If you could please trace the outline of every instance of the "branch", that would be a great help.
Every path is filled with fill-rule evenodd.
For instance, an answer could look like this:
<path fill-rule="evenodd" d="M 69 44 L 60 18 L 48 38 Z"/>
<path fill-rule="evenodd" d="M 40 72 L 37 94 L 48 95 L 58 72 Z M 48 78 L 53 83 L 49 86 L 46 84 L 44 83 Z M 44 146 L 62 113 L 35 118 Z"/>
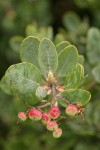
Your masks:
<path fill-rule="evenodd" d="M 56 101 L 55 96 L 56 98 L 56 92 L 55 85 L 52 85 L 51 89 L 52 97 L 52 101 L 51 99 L 52 107 L 54 105 Z"/>
<path fill-rule="evenodd" d="M 63 101 L 68 104 L 70 104 L 70 101 L 60 96 L 56 96 L 57 98 Z"/>
<path fill-rule="evenodd" d="M 39 109 L 52 105 L 51 104 L 49 101 L 48 103 L 35 107 Z"/>

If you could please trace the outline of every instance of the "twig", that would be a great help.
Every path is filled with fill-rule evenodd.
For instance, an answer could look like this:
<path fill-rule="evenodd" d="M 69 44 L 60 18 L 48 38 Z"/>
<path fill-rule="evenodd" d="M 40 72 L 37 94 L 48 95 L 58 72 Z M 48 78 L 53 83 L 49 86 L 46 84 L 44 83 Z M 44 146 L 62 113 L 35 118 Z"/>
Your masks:
<path fill-rule="evenodd" d="M 49 101 L 48 103 L 38 106 L 35 107 L 39 109 L 52 105 L 51 104 Z"/>
<path fill-rule="evenodd" d="M 63 101 L 68 104 L 70 104 L 70 101 L 60 96 L 56 96 L 57 98 Z"/>
<path fill-rule="evenodd" d="M 52 97 L 52 101 L 51 99 L 52 107 L 54 105 L 56 101 L 55 96 L 56 96 L 56 92 L 55 85 L 52 85 L 51 89 Z"/>

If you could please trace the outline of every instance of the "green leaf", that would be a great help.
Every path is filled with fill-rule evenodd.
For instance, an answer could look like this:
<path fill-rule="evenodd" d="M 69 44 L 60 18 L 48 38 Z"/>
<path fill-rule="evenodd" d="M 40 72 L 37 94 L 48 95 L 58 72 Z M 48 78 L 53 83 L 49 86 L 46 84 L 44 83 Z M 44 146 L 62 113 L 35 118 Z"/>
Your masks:
<path fill-rule="evenodd" d="M 53 31 L 52 27 L 48 26 L 50 27 L 44 27 L 40 26 L 42 27 L 39 26 L 35 23 L 31 24 L 26 27 L 26 36 L 35 36 L 39 38 L 41 40 L 44 38 L 48 38 L 52 40 L 53 38 Z"/>
<path fill-rule="evenodd" d="M 81 35 L 81 38 L 83 38 L 82 40 L 79 41 L 83 41 L 86 39 L 84 39 L 84 35 L 86 35 L 89 28 L 89 23 L 87 19 L 88 18 L 83 18 L 83 22 L 82 20 L 81 22 L 78 29 L 78 35 Z M 84 43 L 85 42 L 83 42 L 83 43 Z"/>
<path fill-rule="evenodd" d="M 14 95 L 15 94 L 13 89 L 8 85 L 5 79 L 5 76 L 3 76 L 0 83 L 0 88 L 6 93 L 10 95 Z"/>
<path fill-rule="evenodd" d="M 47 90 L 45 90 L 42 86 L 38 86 L 38 88 L 36 90 L 36 95 L 39 99 L 44 98 L 47 96 Z"/>
<path fill-rule="evenodd" d="M 26 26 L 26 31 L 25 29 L 26 33 L 26 37 L 29 36 L 34 36 L 39 37 L 36 35 L 38 35 L 37 31 L 38 33 L 37 24 L 35 23 L 32 24 L 30 24 Z"/>
<path fill-rule="evenodd" d="M 92 73 L 95 79 L 99 84 L 100 82 L 100 65 L 96 66 L 92 71 Z"/>
<path fill-rule="evenodd" d="M 15 51 L 17 53 L 21 52 L 20 51 L 20 46 L 24 38 L 20 36 L 15 36 L 11 38 L 10 41 L 10 45 L 13 51 Z"/>
<path fill-rule="evenodd" d="M 70 45 L 71 44 L 67 41 L 63 41 L 61 42 L 56 45 L 56 49 L 58 54 L 66 47 Z"/>
<path fill-rule="evenodd" d="M 40 67 L 43 73 L 48 73 L 50 71 L 54 73 L 56 71 L 58 64 L 58 57 L 55 46 L 54 45 L 50 40 L 45 38 L 46 39 L 44 39 L 40 42 L 39 49 L 38 58 Z"/>
<path fill-rule="evenodd" d="M 68 90 L 63 92 L 61 95 L 72 103 L 82 102 L 80 103 L 83 105 L 84 105 L 90 100 L 91 96 L 90 92 L 89 92 L 85 90 L 79 89 L 73 90 L 75 89 L 70 89 Z"/>
<path fill-rule="evenodd" d="M 67 74 L 65 81 L 66 82 L 64 82 L 67 89 L 75 89 L 79 87 L 77 86 L 79 86 L 84 75 L 84 69 L 82 65 L 78 64 L 77 65 L 74 71 L 71 72 Z"/>
<path fill-rule="evenodd" d="M 41 82 L 41 78 L 42 78 L 39 70 L 32 64 L 25 62 L 26 63 L 21 63 L 13 65 L 7 69 L 9 70 L 6 71 L 5 78 L 5 79 L 8 85 L 12 88 L 18 93 L 25 94 L 32 94 L 34 92 Z"/>
<path fill-rule="evenodd" d="M 78 52 L 75 46 L 71 45 L 67 47 L 62 50 L 58 56 L 58 67 L 57 72 L 58 76 L 66 76 L 67 73 L 75 69 L 76 65 L 78 61 Z"/>
<path fill-rule="evenodd" d="M 93 28 L 89 29 L 87 36 L 87 54 L 86 52 L 89 62 L 93 65 L 95 65 L 99 63 L 100 61 L 100 31 L 96 28 Z"/>
<path fill-rule="evenodd" d="M 78 63 L 81 63 L 79 64 L 84 65 L 85 59 L 83 55 L 79 55 Z"/>
<path fill-rule="evenodd" d="M 38 38 L 32 36 L 28 36 L 30 37 L 25 38 L 22 43 L 21 46 L 20 50 L 20 54 L 22 62 L 29 62 L 33 64 L 38 67 L 39 67 L 38 62 L 38 54 L 39 44 L 40 42 Z"/>
<path fill-rule="evenodd" d="M 57 100 L 58 103 L 62 106 L 66 108 L 68 104 L 66 103 L 61 100 Z"/>
<path fill-rule="evenodd" d="M 80 19 L 78 15 L 76 13 L 72 12 L 70 12 L 66 13 L 63 17 L 63 23 L 66 28 L 70 31 L 76 34 L 78 31 L 78 30 L 80 23 Z"/>
<path fill-rule="evenodd" d="M 58 43 L 66 40 L 66 39 L 64 35 L 65 34 L 59 33 L 57 35 L 56 33 L 54 40 L 54 44 L 58 44 Z"/>
<path fill-rule="evenodd" d="M 34 94 L 21 94 L 19 95 L 19 99 L 23 101 L 26 105 L 27 106 L 28 105 L 32 105 L 36 104 L 40 102 L 39 99 L 35 96 L 35 92 Z"/>

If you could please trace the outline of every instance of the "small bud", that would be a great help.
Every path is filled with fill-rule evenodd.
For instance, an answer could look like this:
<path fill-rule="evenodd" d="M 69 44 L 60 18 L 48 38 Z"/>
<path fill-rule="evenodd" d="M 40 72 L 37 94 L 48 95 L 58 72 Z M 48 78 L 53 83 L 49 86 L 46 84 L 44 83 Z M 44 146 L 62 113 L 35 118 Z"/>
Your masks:
<path fill-rule="evenodd" d="M 60 111 L 58 107 L 57 106 L 53 106 L 50 110 L 49 113 L 51 118 L 53 119 L 57 119 L 60 114 Z"/>
<path fill-rule="evenodd" d="M 49 114 L 45 112 L 42 114 L 42 122 L 45 124 L 47 124 L 51 119 Z"/>
<path fill-rule="evenodd" d="M 41 119 L 42 117 L 42 113 L 37 109 L 31 109 L 28 113 L 29 118 L 35 121 L 37 121 Z"/>
<path fill-rule="evenodd" d="M 18 114 L 18 118 L 23 121 L 25 121 L 27 118 L 26 114 L 23 112 L 19 112 Z"/>
<path fill-rule="evenodd" d="M 53 131 L 53 137 L 55 138 L 59 138 L 62 134 L 62 129 L 61 128 L 57 128 L 57 129 Z"/>
<path fill-rule="evenodd" d="M 74 105 L 71 104 L 67 106 L 66 109 L 66 113 L 71 116 L 75 116 L 78 112 L 78 108 Z"/>
<path fill-rule="evenodd" d="M 50 71 L 49 70 L 48 77 L 48 82 L 52 84 L 56 82 L 56 80 L 52 72 Z"/>
<path fill-rule="evenodd" d="M 47 123 L 47 128 L 49 131 L 53 131 L 57 129 L 58 127 L 58 123 L 57 125 L 56 121 L 51 121 Z"/>

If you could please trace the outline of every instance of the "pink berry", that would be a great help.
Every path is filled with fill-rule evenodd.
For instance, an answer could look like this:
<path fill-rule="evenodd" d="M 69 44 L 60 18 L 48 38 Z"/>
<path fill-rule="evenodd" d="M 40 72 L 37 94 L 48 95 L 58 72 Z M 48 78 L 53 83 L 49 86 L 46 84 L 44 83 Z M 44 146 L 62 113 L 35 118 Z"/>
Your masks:
<path fill-rule="evenodd" d="M 57 125 L 56 121 L 51 121 L 47 123 L 47 128 L 49 131 L 53 131 L 58 128 L 58 123 Z"/>
<path fill-rule="evenodd" d="M 53 131 L 53 137 L 55 138 L 59 138 L 62 134 L 62 129 L 61 128 L 57 128 L 57 129 Z"/>
<path fill-rule="evenodd" d="M 46 112 L 45 111 L 42 115 L 42 121 L 45 125 L 46 124 L 51 120 L 50 115 Z"/>
<path fill-rule="evenodd" d="M 78 108 L 74 105 L 71 104 L 67 106 L 66 109 L 66 113 L 71 116 L 75 116 L 78 112 Z"/>
<path fill-rule="evenodd" d="M 36 121 L 40 120 L 42 117 L 42 113 L 37 109 L 31 109 L 28 113 L 29 118 Z"/>
<path fill-rule="evenodd" d="M 60 111 L 58 107 L 57 106 L 53 106 L 50 110 L 49 113 L 51 118 L 53 119 L 57 119 L 60 114 Z"/>
<path fill-rule="evenodd" d="M 19 112 L 18 114 L 18 118 L 23 121 L 25 121 L 27 118 L 26 114 L 23 112 Z"/>

